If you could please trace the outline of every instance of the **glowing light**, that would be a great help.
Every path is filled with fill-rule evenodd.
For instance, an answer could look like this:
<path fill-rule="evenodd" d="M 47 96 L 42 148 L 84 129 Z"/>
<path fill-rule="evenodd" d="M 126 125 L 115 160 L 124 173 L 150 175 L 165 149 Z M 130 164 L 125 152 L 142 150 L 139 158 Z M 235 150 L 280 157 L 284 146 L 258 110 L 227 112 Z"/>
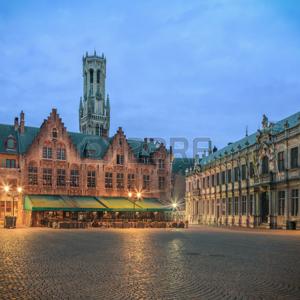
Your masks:
<path fill-rule="evenodd" d="M 7 185 L 4 186 L 4 190 L 7 194 L 8 193 L 10 189 L 11 188 Z"/>
<path fill-rule="evenodd" d="M 131 198 L 132 196 L 132 192 L 128 192 L 128 197 Z"/>
<path fill-rule="evenodd" d="M 173 202 L 175 203 L 172 203 L 172 206 L 174 209 L 177 208 L 178 204 L 177 206 L 177 203 Z"/>
<path fill-rule="evenodd" d="M 17 191 L 18 193 L 22 193 L 23 189 L 23 188 L 19 186 L 18 188 L 17 186 Z"/>
<path fill-rule="evenodd" d="M 142 195 L 139 191 L 137 194 L 137 198 L 140 199 Z"/>

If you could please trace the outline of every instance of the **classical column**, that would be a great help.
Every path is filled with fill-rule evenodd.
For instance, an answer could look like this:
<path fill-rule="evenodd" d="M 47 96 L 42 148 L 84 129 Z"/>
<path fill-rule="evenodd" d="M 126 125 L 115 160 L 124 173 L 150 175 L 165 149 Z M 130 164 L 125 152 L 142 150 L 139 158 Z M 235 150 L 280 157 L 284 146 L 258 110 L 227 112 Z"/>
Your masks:
<path fill-rule="evenodd" d="M 259 217 L 260 213 L 259 200 L 260 200 L 259 198 L 260 194 L 259 192 L 255 192 L 254 195 L 253 209 L 254 211 L 254 226 L 258 226 L 260 223 Z"/>
<path fill-rule="evenodd" d="M 285 218 L 284 219 L 285 223 L 284 225 L 284 229 L 287 229 L 287 223 L 289 219 L 290 211 L 289 213 L 290 208 L 289 201 L 289 191 L 287 187 L 285 190 L 285 203 L 284 214 Z"/>
<path fill-rule="evenodd" d="M 273 199 L 274 197 L 273 192 L 269 186 L 268 191 L 268 204 L 269 208 L 268 213 L 268 224 L 270 228 L 273 228 L 274 224 L 274 213 L 273 215 L 274 210 L 273 203 Z"/>

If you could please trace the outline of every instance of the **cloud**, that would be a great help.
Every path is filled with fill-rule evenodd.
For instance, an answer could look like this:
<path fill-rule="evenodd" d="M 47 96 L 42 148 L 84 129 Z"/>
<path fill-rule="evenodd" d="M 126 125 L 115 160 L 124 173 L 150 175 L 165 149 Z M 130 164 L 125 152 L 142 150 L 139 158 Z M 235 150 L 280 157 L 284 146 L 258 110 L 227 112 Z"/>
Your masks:
<path fill-rule="evenodd" d="M 262 114 L 267 113 L 271 119 L 278 120 L 299 110 L 300 85 L 299 28 L 299 6 L 292 6 L 290 1 L 213 1 L 153 1 L 149 2 L 105 1 L 90 1 L 88 6 L 78 2 L 58 1 L 26 2 L 26 6 L 13 3 L 0 3 L 0 85 L 1 89 L 0 122 L 12 123 L 13 117 L 22 109 L 27 113 L 27 124 L 39 126 L 53 106 L 57 107 L 68 129 L 74 131 L 78 128 L 78 104 L 82 91 L 81 58 L 85 51 L 105 52 L 108 61 L 107 70 L 107 91 L 110 95 L 112 110 L 112 133 L 121 124 L 128 136 L 143 136 L 152 135 L 166 137 L 179 135 L 188 137 L 209 136 L 218 147 L 222 146 L 243 136 L 247 124 L 250 132 L 258 128 Z"/>

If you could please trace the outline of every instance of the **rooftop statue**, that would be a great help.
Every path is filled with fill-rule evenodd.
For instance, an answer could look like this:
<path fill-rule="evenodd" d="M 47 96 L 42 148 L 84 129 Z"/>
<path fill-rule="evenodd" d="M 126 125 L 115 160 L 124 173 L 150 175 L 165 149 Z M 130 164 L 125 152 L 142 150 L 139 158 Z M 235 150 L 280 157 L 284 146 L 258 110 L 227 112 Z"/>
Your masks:
<path fill-rule="evenodd" d="M 268 128 L 268 125 L 269 121 L 266 115 L 264 114 L 263 113 L 262 125 L 263 129 Z"/>

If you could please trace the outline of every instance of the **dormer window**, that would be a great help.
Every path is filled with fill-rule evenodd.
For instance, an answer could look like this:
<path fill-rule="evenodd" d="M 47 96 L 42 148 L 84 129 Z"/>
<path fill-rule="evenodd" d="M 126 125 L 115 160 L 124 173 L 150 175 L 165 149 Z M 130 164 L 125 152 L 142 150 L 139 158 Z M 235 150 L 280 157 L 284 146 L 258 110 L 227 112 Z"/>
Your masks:
<path fill-rule="evenodd" d="M 16 141 L 14 137 L 13 136 L 9 136 L 6 141 L 5 144 L 7 150 L 16 150 Z"/>
<path fill-rule="evenodd" d="M 52 133 L 52 137 L 53 139 L 57 139 L 58 133 L 57 134 L 57 129 L 55 128 L 53 128 Z"/>

